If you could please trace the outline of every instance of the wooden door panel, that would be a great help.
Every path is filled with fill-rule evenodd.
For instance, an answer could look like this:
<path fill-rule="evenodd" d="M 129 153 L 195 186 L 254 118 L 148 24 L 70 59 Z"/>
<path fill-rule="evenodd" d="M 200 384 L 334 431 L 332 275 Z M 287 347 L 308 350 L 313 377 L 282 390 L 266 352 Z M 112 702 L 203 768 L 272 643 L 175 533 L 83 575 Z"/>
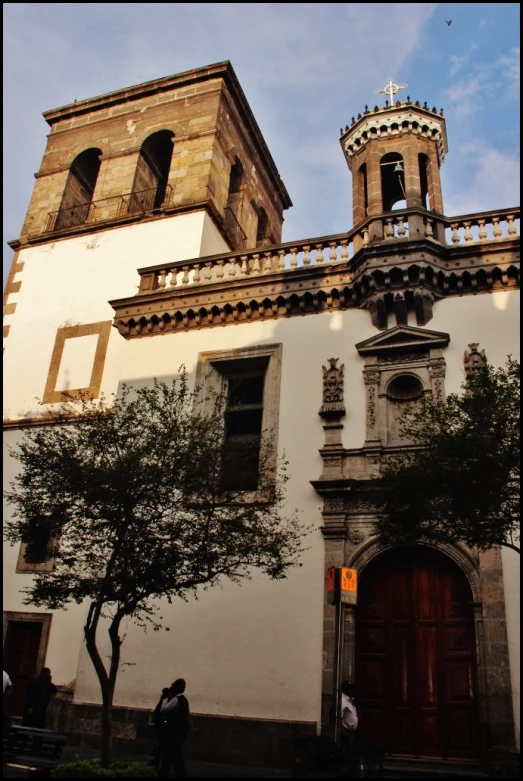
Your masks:
<path fill-rule="evenodd" d="M 477 728 L 476 725 L 476 715 L 473 708 L 466 709 L 450 708 L 448 714 L 448 734 L 449 754 L 452 756 L 470 756 L 470 746 L 474 745 Z"/>
<path fill-rule="evenodd" d="M 421 713 L 419 721 L 420 749 L 420 754 L 428 756 L 437 756 L 440 752 L 441 741 L 440 726 L 440 720 L 439 713 Z"/>
<path fill-rule="evenodd" d="M 386 693 L 386 672 L 384 668 L 384 662 L 377 660 L 362 660 L 360 667 L 361 684 L 365 691 L 366 695 L 366 700 L 370 702 L 378 699 L 385 703 Z"/>
<path fill-rule="evenodd" d="M 396 753 L 411 754 L 415 751 L 415 740 L 416 726 L 412 709 L 405 710 L 395 709 L 391 715 L 391 719 L 387 737 L 389 741 L 392 740 L 393 744 L 396 748 Z"/>
<path fill-rule="evenodd" d="M 13 691 L 8 702 L 9 713 L 16 716 L 22 715 L 24 707 L 26 692 L 30 681 L 37 673 L 37 668 L 43 624 L 37 621 L 8 621 L 4 647 L 4 668 L 10 676 L 13 686 Z"/>
<path fill-rule="evenodd" d="M 357 704 L 360 715 L 359 739 L 380 742 L 389 753 L 412 754 L 418 756 L 473 757 L 478 755 L 478 724 L 475 685 L 476 672 L 474 622 L 471 591 L 464 575 L 448 558 L 434 551 L 419 548 L 391 552 L 374 563 L 361 575 L 358 607 L 356 611 L 356 672 Z"/>
<path fill-rule="evenodd" d="M 466 702 L 471 703 L 474 701 L 474 686 L 472 665 L 470 661 L 463 660 L 447 660 L 446 667 L 447 695 L 447 701 L 449 704 Z"/>
<path fill-rule="evenodd" d="M 418 662 L 418 699 L 420 707 L 436 706 L 438 701 L 438 661 L 437 626 L 421 626 L 418 631 L 418 652 L 417 656 Z"/>

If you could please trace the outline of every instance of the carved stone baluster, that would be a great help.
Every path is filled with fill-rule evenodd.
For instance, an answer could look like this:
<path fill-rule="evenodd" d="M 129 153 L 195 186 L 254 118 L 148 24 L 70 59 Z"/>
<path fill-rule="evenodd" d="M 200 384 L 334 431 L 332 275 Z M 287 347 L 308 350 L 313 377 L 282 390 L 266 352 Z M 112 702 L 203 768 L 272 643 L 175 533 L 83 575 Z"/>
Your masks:
<path fill-rule="evenodd" d="M 164 270 L 160 270 L 158 273 L 158 278 L 157 287 L 158 289 L 162 289 L 166 287 L 166 276 L 167 272 Z"/>
<path fill-rule="evenodd" d="M 338 258 L 337 251 L 337 246 L 338 246 L 336 242 L 331 242 L 329 245 L 330 249 L 329 260 L 332 263 L 337 262 Z"/>
<path fill-rule="evenodd" d="M 492 218 L 493 230 L 493 234 L 495 239 L 498 239 L 502 237 L 502 231 L 500 225 L 500 218 L 498 217 L 494 217 Z"/>
<path fill-rule="evenodd" d="M 303 260 L 303 266 L 305 267 L 310 265 L 311 264 L 310 251 L 310 246 L 308 245 L 304 245 L 303 248 L 304 255 Z"/>
<path fill-rule="evenodd" d="M 363 245 L 364 247 L 369 245 L 369 239 L 370 241 L 369 234 L 369 228 L 367 227 L 363 229 Z"/>
<path fill-rule="evenodd" d="M 425 237 L 429 239 L 432 239 L 434 235 L 433 232 L 433 220 L 428 218 L 427 218 L 425 222 Z"/>
<path fill-rule="evenodd" d="M 201 280 L 200 275 L 200 267 L 201 267 L 199 263 L 197 263 L 193 265 L 194 272 L 193 281 L 194 284 L 199 284 Z"/>
<path fill-rule="evenodd" d="M 291 251 L 291 256 L 290 265 L 291 269 L 296 269 L 298 265 L 297 255 L 298 251 L 297 248 L 291 248 L 290 253 Z"/>
<path fill-rule="evenodd" d="M 259 261 L 260 257 L 259 253 L 255 253 L 252 257 L 253 257 L 252 271 L 253 273 L 258 275 L 260 272 L 260 263 Z"/>
<path fill-rule="evenodd" d="M 472 222 L 468 221 L 464 223 L 464 227 L 465 231 L 464 236 L 465 243 L 469 243 L 473 242 L 473 235 L 471 229 L 471 223 Z"/>
<path fill-rule="evenodd" d="M 264 253 L 264 273 L 270 273 L 272 270 L 272 254 L 270 251 Z"/>
<path fill-rule="evenodd" d="M 211 282 L 212 276 L 212 265 L 213 265 L 211 261 L 209 261 L 205 263 L 204 279 L 206 283 L 207 283 Z"/>
<path fill-rule="evenodd" d="M 216 276 L 218 280 L 221 280 L 224 276 L 224 265 L 225 261 L 223 260 L 218 260 L 216 264 Z"/>
<path fill-rule="evenodd" d="M 347 241 L 349 240 L 345 239 L 340 242 L 342 250 L 341 255 L 341 261 L 344 262 L 348 262 L 349 258 L 348 244 L 350 243 Z"/>
<path fill-rule="evenodd" d="M 461 243 L 461 239 L 459 233 L 459 224 L 457 223 L 453 223 L 452 225 L 451 223 L 452 237 L 452 243 L 455 244 L 459 244 Z"/>
<path fill-rule="evenodd" d="M 394 231 L 393 218 L 386 218 L 385 239 L 389 239 L 394 238 Z"/>
<path fill-rule="evenodd" d="M 236 260 L 233 256 L 229 259 L 228 272 L 228 277 L 233 279 L 236 275 Z"/>
<path fill-rule="evenodd" d="M 284 271 L 285 269 L 285 250 L 282 249 L 278 251 L 278 270 L 280 271 Z"/>
<path fill-rule="evenodd" d="M 487 232 L 485 227 L 486 221 L 485 219 L 481 218 L 482 219 L 478 219 L 479 231 L 479 238 L 482 242 L 483 241 L 487 239 Z"/>
<path fill-rule="evenodd" d="M 240 273 L 241 276 L 247 276 L 248 274 L 248 266 L 247 264 L 248 256 L 246 255 L 240 257 L 241 262 Z"/>
<path fill-rule="evenodd" d="M 188 266 L 183 266 L 182 268 L 183 272 L 183 276 L 181 281 L 183 286 L 187 286 L 189 283 L 189 272 L 188 274 L 190 267 Z"/>
<path fill-rule="evenodd" d="M 177 270 L 178 269 L 175 268 L 171 269 L 170 288 L 173 288 L 177 286 Z"/>
<path fill-rule="evenodd" d="M 319 265 L 323 264 L 324 260 L 323 253 L 323 244 L 317 244 L 315 248 L 316 248 L 316 264 Z"/>
<path fill-rule="evenodd" d="M 404 237 L 406 234 L 405 224 L 405 220 L 403 216 L 398 216 L 397 220 L 398 226 L 398 237 Z"/>
<path fill-rule="evenodd" d="M 514 237 L 517 236 L 517 228 L 515 224 L 515 215 L 511 214 L 509 214 L 506 218 L 508 225 L 508 233 L 510 237 Z"/>

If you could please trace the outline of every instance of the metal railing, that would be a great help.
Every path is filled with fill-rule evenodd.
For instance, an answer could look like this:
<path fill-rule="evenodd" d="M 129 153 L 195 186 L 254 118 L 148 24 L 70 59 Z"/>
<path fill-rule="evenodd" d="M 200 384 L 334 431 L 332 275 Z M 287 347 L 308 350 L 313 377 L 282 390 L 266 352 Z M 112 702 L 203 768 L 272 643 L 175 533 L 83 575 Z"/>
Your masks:
<path fill-rule="evenodd" d="M 43 232 L 47 233 L 77 227 L 83 225 L 119 219 L 129 215 L 140 214 L 167 208 L 171 205 L 173 191 L 171 185 L 158 185 L 158 186 L 141 191 L 111 197 L 60 209 L 48 214 Z"/>
<path fill-rule="evenodd" d="M 247 244 L 247 237 L 236 217 L 234 213 L 230 207 L 226 207 L 224 211 L 224 226 L 232 245 L 233 250 L 241 250 L 246 248 Z"/>

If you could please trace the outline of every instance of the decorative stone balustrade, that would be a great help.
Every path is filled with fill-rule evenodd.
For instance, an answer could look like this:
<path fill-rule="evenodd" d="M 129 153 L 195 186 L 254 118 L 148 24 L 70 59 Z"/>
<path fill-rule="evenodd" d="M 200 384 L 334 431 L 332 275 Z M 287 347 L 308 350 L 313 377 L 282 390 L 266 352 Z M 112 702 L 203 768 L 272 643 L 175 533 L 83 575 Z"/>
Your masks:
<path fill-rule="evenodd" d="M 453 247 L 518 239 L 519 233 L 520 209 L 514 209 L 450 218 L 415 209 L 409 209 L 371 217 L 351 232 L 273 246 L 194 259 L 140 269 L 141 282 L 139 294 L 166 291 L 171 291 L 244 279 L 245 280 L 275 274 L 291 274 L 296 271 L 314 267 L 329 267 L 333 269 L 346 265 L 360 249 L 379 244 L 423 239 L 436 242 L 436 235 L 444 235 L 446 245 Z M 383 237 L 372 241 L 371 235 Z"/>
<path fill-rule="evenodd" d="M 314 239 L 265 248 L 256 248 L 248 251 L 178 262 L 158 268 L 140 270 L 141 279 L 140 292 L 148 292 L 179 289 L 194 286 L 255 277 L 284 272 L 292 272 L 299 269 L 330 264 L 338 265 L 345 264 L 353 257 L 354 251 L 353 233 Z"/>
<path fill-rule="evenodd" d="M 520 234 L 520 209 L 515 209 L 468 215 L 445 220 L 446 228 L 445 234 L 447 243 L 453 245 L 471 244 L 481 242 L 495 241 L 518 238 Z"/>

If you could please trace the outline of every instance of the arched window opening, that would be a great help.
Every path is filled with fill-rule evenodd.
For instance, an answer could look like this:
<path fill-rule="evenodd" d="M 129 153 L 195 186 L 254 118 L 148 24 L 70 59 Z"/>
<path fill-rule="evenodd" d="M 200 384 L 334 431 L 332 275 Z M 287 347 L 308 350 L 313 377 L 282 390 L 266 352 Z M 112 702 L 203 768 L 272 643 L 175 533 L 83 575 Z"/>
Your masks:
<path fill-rule="evenodd" d="M 136 170 L 132 191 L 132 196 L 129 202 L 129 213 L 134 213 L 148 211 L 168 205 L 168 181 L 173 149 L 173 142 L 174 134 L 167 130 L 161 130 L 148 137 L 142 144 Z"/>
<path fill-rule="evenodd" d="M 382 198 L 383 212 L 391 211 L 397 202 L 406 201 L 404 164 L 402 155 L 393 151 L 383 156 L 380 162 L 381 174 Z"/>
<path fill-rule="evenodd" d="M 430 162 L 428 156 L 425 154 L 421 153 L 418 155 L 419 165 L 419 169 L 421 192 L 422 205 L 424 209 L 431 210 L 429 188 L 429 168 Z"/>
<path fill-rule="evenodd" d="M 359 173 L 359 201 L 361 205 L 363 213 L 364 218 L 368 216 L 368 187 L 367 166 L 365 162 L 360 166 Z"/>
<path fill-rule="evenodd" d="M 91 216 L 93 196 L 100 168 L 100 162 L 101 150 L 96 148 L 90 148 L 79 154 L 72 163 L 67 180 L 59 211 L 52 229 L 57 230 L 81 225 L 87 222 Z"/>
<path fill-rule="evenodd" d="M 229 189 L 228 194 L 229 196 L 240 193 L 242 186 L 243 186 L 244 174 L 243 168 L 241 162 L 236 158 L 234 163 L 231 168 L 230 174 L 229 185 Z"/>
<path fill-rule="evenodd" d="M 260 207 L 258 210 L 258 219 L 256 239 L 256 247 L 263 246 L 268 242 L 268 217 L 264 208 Z"/>
<path fill-rule="evenodd" d="M 230 171 L 228 196 L 224 214 L 225 220 L 225 227 L 232 249 L 244 249 L 246 246 L 246 235 L 241 225 L 242 219 L 242 212 L 244 184 L 244 169 L 239 159 L 236 157 Z"/>

